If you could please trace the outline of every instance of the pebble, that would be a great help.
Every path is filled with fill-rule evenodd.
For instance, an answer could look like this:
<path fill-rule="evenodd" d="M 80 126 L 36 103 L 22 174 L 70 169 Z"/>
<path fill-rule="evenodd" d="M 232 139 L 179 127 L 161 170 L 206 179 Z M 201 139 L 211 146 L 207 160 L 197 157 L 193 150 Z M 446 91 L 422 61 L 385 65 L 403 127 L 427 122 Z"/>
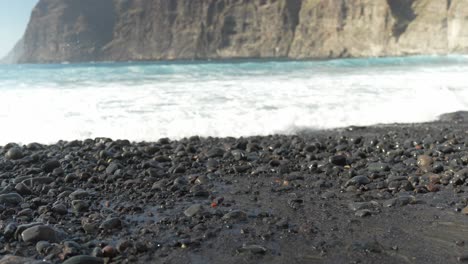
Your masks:
<path fill-rule="evenodd" d="M 348 208 L 353 211 L 358 211 L 366 209 L 373 210 L 371 209 L 376 209 L 380 208 L 380 204 L 379 203 L 375 201 L 370 201 L 372 202 L 353 202 L 348 205 Z"/>
<path fill-rule="evenodd" d="M 347 160 L 346 156 L 342 155 L 336 155 L 329 158 L 329 162 L 334 165 L 340 166 L 344 166 L 347 165 Z"/>
<path fill-rule="evenodd" d="M 235 210 L 225 214 L 222 218 L 222 219 L 227 220 L 232 220 L 243 221 L 247 220 L 247 216 L 248 217 L 246 212 L 239 210 Z"/>
<path fill-rule="evenodd" d="M 184 215 L 188 217 L 192 217 L 204 211 L 204 207 L 200 204 L 194 204 L 184 211 Z"/>
<path fill-rule="evenodd" d="M 382 172 L 390 170 L 390 167 L 385 163 L 370 163 L 367 165 L 367 169 L 371 172 Z"/>
<path fill-rule="evenodd" d="M 383 206 L 386 207 L 399 207 L 404 206 L 410 204 L 412 204 L 416 202 L 416 200 L 414 196 L 401 196 L 396 198 L 388 200 L 383 202 Z"/>
<path fill-rule="evenodd" d="M 61 165 L 59 161 L 57 160 L 49 160 L 43 164 L 42 169 L 47 173 L 53 172 L 54 169 L 60 167 Z"/>
<path fill-rule="evenodd" d="M 101 258 L 85 255 L 78 255 L 80 256 L 75 256 L 70 258 L 63 262 L 63 264 L 104 264 L 104 260 Z"/>
<path fill-rule="evenodd" d="M 72 202 L 72 206 L 75 212 L 84 212 L 88 210 L 89 206 L 89 205 L 86 201 L 80 200 L 73 200 Z"/>
<path fill-rule="evenodd" d="M 268 251 L 267 250 L 265 247 L 258 245 L 243 245 L 242 247 L 238 249 L 238 252 L 240 253 L 249 252 L 247 253 L 260 254 L 264 254 Z"/>
<path fill-rule="evenodd" d="M 219 148 L 213 148 L 209 150 L 206 154 L 208 158 L 223 157 L 225 151 L 223 149 Z"/>
<path fill-rule="evenodd" d="M 36 243 L 39 241 L 46 241 L 54 243 L 60 242 L 61 235 L 53 227 L 44 225 L 37 225 L 24 230 L 21 234 L 21 238 L 22 236 L 23 241 L 28 242 Z"/>
<path fill-rule="evenodd" d="M 249 165 L 237 165 L 239 166 L 234 166 L 234 171 L 237 173 L 244 173 L 251 169 L 251 166 Z"/>
<path fill-rule="evenodd" d="M 108 219 L 104 221 L 103 221 L 99 227 L 99 229 L 106 231 L 112 230 L 115 229 L 120 229 L 122 226 L 122 222 L 120 218 L 116 217 Z"/>
<path fill-rule="evenodd" d="M 106 246 L 102 249 L 102 253 L 103 257 L 108 258 L 112 258 L 116 256 L 118 252 L 117 251 L 115 248 L 109 245 Z"/>
<path fill-rule="evenodd" d="M 36 251 L 41 255 L 46 255 L 48 251 L 49 251 L 52 246 L 48 241 L 40 241 L 36 243 Z"/>
<path fill-rule="evenodd" d="M 425 169 L 429 168 L 432 164 L 433 162 L 432 157 L 431 157 L 427 155 L 419 155 L 417 159 L 417 164 L 421 169 Z"/>
<path fill-rule="evenodd" d="M 65 204 L 59 203 L 60 204 L 56 204 L 52 207 L 52 211 L 58 214 L 62 215 L 66 215 L 68 213 L 68 209 Z"/>
<path fill-rule="evenodd" d="M 111 162 L 107 167 L 105 171 L 106 171 L 107 174 L 111 175 L 115 173 L 121 166 L 120 164 L 115 162 Z"/>
<path fill-rule="evenodd" d="M 367 209 L 362 209 L 364 210 L 359 210 L 355 212 L 355 216 L 360 217 L 364 217 L 369 216 L 373 213 L 371 211 Z"/>
<path fill-rule="evenodd" d="M 21 148 L 17 147 L 12 147 L 14 148 L 10 148 L 5 155 L 6 158 L 12 160 L 17 160 L 23 158 L 23 152 Z"/>
<path fill-rule="evenodd" d="M 89 193 L 87 191 L 81 190 L 77 190 L 71 193 L 70 192 L 69 198 L 72 200 L 81 200 L 89 197 Z"/>
<path fill-rule="evenodd" d="M 365 185 L 370 183 L 371 182 L 369 178 L 365 176 L 356 176 L 352 178 L 345 183 L 345 187 L 347 187 L 353 185 Z"/>
<path fill-rule="evenodd" d="M 189 191 L 193 196 L 198 197 L 207 197 L 209 196 L 209 192 L 201 185 L 194 185 Z"/>
<path fill-rule="evenodd" d="M 23 183 L 21 182 L 15 185 L 15 190 L 21 195 L 27 195 L 32 194 L 32 192 L 30 188 L 26 185 Z"/>
<path fill-rule="evenodd" d="M 9 194 L 4 194 L 0 195 L 0 204 L 15 206 L 23 202 L 23 197 L 17 193 L 7 193 Z"/>

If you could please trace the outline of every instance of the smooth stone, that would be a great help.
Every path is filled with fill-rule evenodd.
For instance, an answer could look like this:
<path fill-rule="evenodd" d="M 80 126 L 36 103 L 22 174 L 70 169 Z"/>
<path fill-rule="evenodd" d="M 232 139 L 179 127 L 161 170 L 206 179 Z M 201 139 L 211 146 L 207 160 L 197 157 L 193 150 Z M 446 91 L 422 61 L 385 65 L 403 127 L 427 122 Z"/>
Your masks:
<path fill-rule="evenodd" d="M 80 256 L 75 256 L 68 259 L 64 262 L 62 263 L 65 264 L 104 264 L 104 260 L 101 258 L 85 255 L 78 255 Z"/>
<path fill-rule="evenodd" d="M 13 237 L 14 234 L 17 228 L 17 224 L 13 222 L 14 223 L 11 223 L 7 224 L 3 231 L 4 236 L 7 238 Z"/>
<path fill-rule="evenodd" d="M 61 203 L 57 204 L 52 207 L 52 211 L 61 215 L 66 215 L 68 213 L 68 209 L 66 205 Z"/>
<path fill-rule="evenodd" d="M 23 153 L 21 148 L 17 147 L 12 147 L 14 148 L 10 148 L 5 155 L 6 158 L 12 160 L 17 160 L 23 158 Z"/>
<path fill-rule="evenodd" d="M 413 196 L 401 196 L 396 198 L 388 200 L 384 202 L 383 201 L 383 206 L 386 207 L 401 207 L 406 205 L 415 203 L 416 201 L 415 197 Z"/>
<path fill-rule="evenodd" d="M 44 225 L 38 225 L 29 228 L 23 231 L 21 235 L 23 241 L 35 243 L 39 241 L 47 241 L 53 243 L 54 243 L 60 242 L 60 235 L 58 231 L 57 231 L 52 227 Z"/>
<path fill-rule="evenodd" d="M 42 165 L 42 169 L 47 173 L 53 172 L 52 171 L 56 168 L 57 168 L 61 166 L 60 162 L 57 160 L 49 160 Z"/>
<path fill-rule="evenodd" d="M 203 187 L 200 185 L 194 185 L 189 191 L 193 196 L 198 197 L 207 197 L 209 196 L 209 192 Z"/>
<path fill-rule="evenodd" d="M 4 194 L 0 195 L 0 204 L 10 205 L 15 206 L 19 204 L 24 200 L 22 196 L 17 193 L 7 193 L 9 194 Z"/>
<path fill-rule="evenodd" d="M 89 194 L 87 191 L 81 190 L 77 190 L 73 192 L 69 195 L 69 198 L 72 200 L 81 200 L 86 198 L 90 195 Z"/>
<path fill-rule="evenodd" d="M 74 181 L 79 179 L 79 177 L 77 175 L 73 174 L 69 174 L 65 176 L 64 181 L 64 182 L 69 183 L 75 182 Z"/>
<path fill-rule="evenodd" d="M 73 241 L 65 241 L 62 243 L 64 247 L 63 250 L 63 254 L 67 256 L 74 256 L 79 254 L 81 250 L 81 246 L 77 243 Z"/>
<path fill-rule="evenodd" d="M 114 174 L 117 170 L 121 167 L 120 164 L 119 164 L 115 162 L 111 162 L 107 167 L 106 169 L 106 173 L 110 175 Z"/>
<path fill-rule="evenodd" d="M 25 184 L 21 182 L 21 183 L 16 184 L 15 186 L 15 190 L 21 195 L 27 195 L 32 194 L 32 192 L 30 188 Z"/>
<path fill-rule="evenodd" d="M 43 255 L 47 254 L 47 251 L 53 246 L 47 241 L 40 241 L 36 243 L 36 250 L 39 254 Z"/>
<path fill-rule="evenodd" d="M 114 229 L 118 229 L 122 227 L 122 220 L 121 222 L 120 218 L 114 217 L 116 218 L 112 218 L 108 219 L 101 223 L 102 224 L 98 227 L 101 229 L 105 231 L 111 230 Z"/>
<path fill-rule="evenodd" d="M 329 161 L 330 163 L 337 166 L 343 166 L 347 165 L 347 158 L 343 155 L 336 155 L 331 157 L 330 156 Z"/>
<path fill-rule="evenodd" d="M 203 206 L 200 204 L 194 204 L 184 211 L 184 215 L 188 217 L 192 217 L 198 214 L 204 210 Z"/>
<path fill-rule="evenodd" d="M 368 209 L 376 209 L 380 208 L 380 204 L 378 202 L 374 201 L 369 201 L 371 202 L 353 202 L 348 205 L 348 208 L 353 211 L 356 211 Z"/>
<path fill-rule="evenodd" d="M 85 232 L 85 233 L 89 234 L 93 234 L 98 232 L 98 227 L 96 223 L 82 222 L 82 227 Z"/>
<path fill-rule="evenodd" d="M 80 200 L 73 200 L 72 202 L 72 206 L 75 211 L 78 212 L 84 212 L 88 210 L 89 206 L 89 205 L 86 201 Z"/>
<path fill-rule="evenodd" d="M 42 225 L 44 224 L 37 222 L 33 222 L 35 223 L 24 224 L 17 226 L 17 227 L 15 231 L 14 237 L 18 240 L 22 239 L 21 238 L 21 235 L 23 231 L 31 227 L 38 226 L 38 225 Z"/>
<path fill-rule="evenodd" d="M 161 190 L 165 189 L 168 184 L 168 183 L 167 179 L 163 179 L 158 181 L 153 184 L 151 189 L 154 190 Z"/>
<path fill-rule="evenodd" d="M 213 148 L 209 150 L 206 154 L 208 158 L 221 157 L 223 157 L 225 151 L 223 149 L 219 148 Z"/>
<path fill-rule="evenodd" d="M 227 220 L 234 220 L 243 221 L 247 220 L 247 216 L 248 217 L 246 212 L 240 210 L 236 210 L 225 214 L 222 218 L 222 219 Z"/>
<path fill-rule="evenodd" d="M 243 253 L 243 252 L 247 252 L 255 254 L 264 254 L 268 251 L 267 250 L 265 247 L 258 245 L 245 245 L 238 249 L 238 252 Z"/>
<path fill-rule="evenodd" d="M 370 210 L 366 209 L 362 210 L 360 210 L 356 211 L 355 216 L 360 217 L 364 217 L 369 216 L 373 213 Z"/>
<path fill-rule="evenodd" d="M 242 173 L 246 172 L 251 169 L 251 166 L 249 165 L 237 165 L 239 166 L 234 166 L 234 171 L 237 173 Z"/>
<path fill-rule="evenodd" d="M 377 162 L 378 163 L 370 163 L 367 165 L 367 169 L 371 172 L 380 172 L 387 171 L 391 168 L 385 163 L 381 163 Z"/>
<path fill-rule="evenodd" d="M 115 248 L 110 245 L 105 246 L 102 250 L 102 253 L 103 257 L 108 258 L 112 258 L 116 256 L 118 252 L 117 251 Z"/>
<path fill-rule="evenodd" d="M 431 157 L 427 155 L 419 155 L 417 159 L 417 164 L 421 169 L 426 168 L 432 165 L 433 161 Z"/>
<path fill-rule="evenodd" d="M 352 178 L 345 183 L 345 187 L 347 187 L 353 185 L 365 185 L 370 183 L 371 182 L 369 178 L 365 176 L 356 176 Z"/>

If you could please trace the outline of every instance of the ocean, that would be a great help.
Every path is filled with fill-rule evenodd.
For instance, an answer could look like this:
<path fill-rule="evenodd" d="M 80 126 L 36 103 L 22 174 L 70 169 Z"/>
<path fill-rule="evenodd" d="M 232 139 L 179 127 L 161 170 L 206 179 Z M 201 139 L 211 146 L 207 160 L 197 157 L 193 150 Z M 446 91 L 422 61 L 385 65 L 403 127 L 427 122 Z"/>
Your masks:
<path fill-rule="evenodd" d="M 60 140 L 70 140 L 103 137 L 136 141 L 153 141 L 165 137 L 176 139 L 195 135 L 217 137 L 280 134 L 293 134 L 299 130 L 340 128 L 352 125 L 363 126 L 378 124 L 423 122 L 434 120 L 442 113 L 468 109 L 468 57 L 452 55 L 397 58 L 348 59 L 317 61 L 273 61 L 261 60 L 157 62 L 99 63 L 42 65 L 0 65 L 0 144 L 14 142 L 27 144 L 31 142 L 54 143 Z"/>

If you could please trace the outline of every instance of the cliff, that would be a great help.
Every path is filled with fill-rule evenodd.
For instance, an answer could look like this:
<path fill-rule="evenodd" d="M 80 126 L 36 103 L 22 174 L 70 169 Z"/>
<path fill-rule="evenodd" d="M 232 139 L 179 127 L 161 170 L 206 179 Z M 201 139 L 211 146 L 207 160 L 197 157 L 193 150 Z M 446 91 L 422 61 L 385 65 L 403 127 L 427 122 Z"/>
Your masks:
<path fill-rule="evenodd" d="M 102 61 L 197 59 L 249 58 L 290 58 L 294 59 L 378 56 L 398 56 L 424 54 L 466 53 L 468 49 L 468 1 L 464 0 L 150 0 L 41 0 L 33 11 L 19 51 L 15 53 L 15 62 Z"/>

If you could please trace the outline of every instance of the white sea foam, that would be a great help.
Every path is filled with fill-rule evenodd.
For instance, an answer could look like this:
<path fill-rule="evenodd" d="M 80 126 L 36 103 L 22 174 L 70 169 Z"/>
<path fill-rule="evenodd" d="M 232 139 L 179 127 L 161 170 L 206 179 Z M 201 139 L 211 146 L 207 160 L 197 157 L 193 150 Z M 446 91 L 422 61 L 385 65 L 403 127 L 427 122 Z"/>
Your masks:
<path fill-rule="evenodd" d="M 69 140 L 99 137 L 122 138 L 138 141 L 152 141 L 162 137 L 178 138 L 196 135 L 218 137 L 260 135 L 279 133 L 289 134 L 304 128 L 318 129 L 400 122 L 420 122 L 433 120 L 443 113 L 468 109 L 468 64 L 458 63 L 412 63 L 399 65 L 383 63 L 372 65 L 345 61 L 338 65 L 332 63 L 289 62 L 229 64 L 184 64 L 168 65 L 134 64 L 119 66 L 56 66 L 43 69 L 38 66 L 30 68 L 0 69 L 0 144 L 11 142 L 32 142 L 53 143 L 60 139 Z"/>

